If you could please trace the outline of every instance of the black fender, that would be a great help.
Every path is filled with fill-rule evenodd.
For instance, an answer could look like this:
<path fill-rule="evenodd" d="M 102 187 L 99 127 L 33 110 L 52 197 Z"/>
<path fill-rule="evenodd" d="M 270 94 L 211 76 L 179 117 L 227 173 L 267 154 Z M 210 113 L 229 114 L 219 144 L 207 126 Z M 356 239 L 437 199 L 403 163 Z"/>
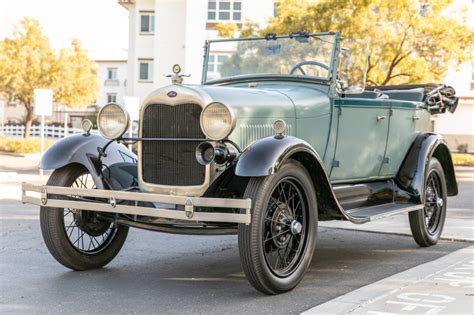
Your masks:
<path fill-rule="evenodd" d="M 454 168 L 450 151 L 445 141 L 440 135 L 432 133 L 420 133 L 414 141 L 402 164 L 396 178 L 397 184 L 410 194 L 413 201 L 421 204 L 424 199 L 423 195 L 425 182 L 426 171 L 429 161 L 433 156 L 441 162 L 446 180 L 448 196 L 454 196 L 458 194 L 458 188 L 456 180 Z"/>
<path fill-rule="evenodd" d="M 239 157 L 236 166 L 235 174 L 239 176 L 255 177 L 272 175 L 277 172 L 287 159 L 291 157 L 294 153 L 301 152 L 305 152 L 313 156 L 314 159 L 323 167 L 323 163 L 317 152 L 304 140 L 291 136 L 274 136 L 272 137 L 267 137 L 256 141 L 246 148 Z"/>
<path fill-rule="evenodd" d="M 306 168 L 312 179 L 317 195 L 319 220 L 336 219 L 347 219 L 354 223 L 363 223 L 368 220 L 353 217 L 345 211 L 338 201 L 323 162 L 319 155 L 310 144 L 303 140 L 292 136 L 276 136 L 261 139 L 253 143 L 242 152 L 237 161 L 235 169 L 236 176 L 250 177 L 268 176 L 278 172 L 279 168 L 290 158 L 298 161 Z"/>
<path fill-rule="evenodd" d="M 40 161 L 40 168 L 45 170 L 52 169 L 57 169 L 73 163 L 83 165 L 90 173 L 98 189 L 120 189 L 129 187 L 136 184 L 137 170 L 137 158 L 135 154 L 129 150 L 124 145 L 117 142 L 113 142 L 108 145 L 103 157 L 99 159 L 99 149 L 103 149 L 110 141 L 101 136 L 92 134 L 76 134 L 65 138 L 57 142 L 44 153 Z"/>

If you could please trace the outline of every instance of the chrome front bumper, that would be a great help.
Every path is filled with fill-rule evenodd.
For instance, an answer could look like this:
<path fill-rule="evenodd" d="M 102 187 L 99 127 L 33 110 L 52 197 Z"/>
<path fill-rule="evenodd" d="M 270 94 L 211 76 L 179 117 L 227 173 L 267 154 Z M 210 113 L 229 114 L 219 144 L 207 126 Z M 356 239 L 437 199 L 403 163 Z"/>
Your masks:
<path fill-rule="evenodd" d="M 22 202 L 38 205 L 43 207 L 66 208 L 103 212 L 127 214 L 188 221 L 195 222 L 220 222 L 250 224 L 251 220 L 250 207 L 251 209 L 251 199 L 236 199 L 214 198 L 191 197 L 155 194 L 151 193 L 133 192 L 92 189 L 84 189 L 54 186 L 40 185 L 35 185 L 26 183 L 22 183 Z M 184 206 L 184 210 L 180 210 L 128 205 L 123 205 L 119 203 L 124 200 L 128 201 L 149 202 Z M 217 208 L 223 208 L 244 209 L 245 213 L 207 212 L 195 211 L 196 207 Z M 107 199 L 109 202 L 101 201 L 82 201 L 70 200 L 77 197 L 100 198 Z M 50 198 L 52 194 L 55 198 Z"/>

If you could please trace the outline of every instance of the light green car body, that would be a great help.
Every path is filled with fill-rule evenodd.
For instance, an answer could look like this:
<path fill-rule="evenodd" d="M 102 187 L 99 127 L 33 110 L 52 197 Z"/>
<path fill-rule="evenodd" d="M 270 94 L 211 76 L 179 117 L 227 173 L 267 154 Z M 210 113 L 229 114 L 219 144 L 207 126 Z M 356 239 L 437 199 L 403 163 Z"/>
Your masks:
<path fill-rule="evenodd" d="M 233 109 L 236 119 L 236 128 L 228 138 L 244 148 L 259 139 L 274 135 L 272 124 L 276 119 L 283 119 L 288 125 L 286 134 L 305 140 L 316 150 L 323 161 L 332 183 L 353 182 L 391 178 L 395 176 L 418 133 L 429 131 L 430 125 L 430 113 L 422 107 L 423 103 L 384 99 L 371 99 L 351 98 L 350 94 L 343 97 L 328 86 L 308 83 L 282 81 L 276 82 L 272 81 L 253 83 L 248 87 L 249 83 L 232 83 L 226 87 L 222 86 L 204 86 L 200 88 L 216 102 L 221 102 Z"/>

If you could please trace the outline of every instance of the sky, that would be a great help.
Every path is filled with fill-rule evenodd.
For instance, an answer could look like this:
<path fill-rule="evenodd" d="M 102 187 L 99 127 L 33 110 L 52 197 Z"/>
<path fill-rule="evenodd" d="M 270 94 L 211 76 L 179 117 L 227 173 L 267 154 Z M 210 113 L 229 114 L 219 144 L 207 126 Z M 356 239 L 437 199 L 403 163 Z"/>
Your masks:
<path fill-rule="evenodd" d="M 39 20 L 44 32 L 50 39 L 51 46 L 55 49 L 67 47 L 74 38 L 79 39 L 88 51 L 91 58 L 96 60 L 113 59 L 126 59 L 128 42 L 128 11 L 118 4 L 118 0 L 0 0 L 0 39 L 11 36 L 13 29 L 13 24 L 17 23 L 24 17 L 30 17 Z"/>

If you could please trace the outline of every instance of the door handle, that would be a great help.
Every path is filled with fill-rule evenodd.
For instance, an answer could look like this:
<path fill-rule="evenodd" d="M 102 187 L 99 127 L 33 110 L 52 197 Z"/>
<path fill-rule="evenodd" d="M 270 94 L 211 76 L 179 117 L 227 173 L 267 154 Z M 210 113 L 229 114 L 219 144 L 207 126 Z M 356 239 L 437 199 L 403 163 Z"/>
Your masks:
<path fill-rule="evenodd" d="M 377 117 L 377 121 L 381 121 L 387 118 L 385 117 L 387 116 L 378 115 Z"/>
<path fill-rule="evenodd" d="M 414 117 L 413 115 L 413 119 L 412 117 L 413 121 L 420 120 L 420 117 L 415 115 Z"/>

